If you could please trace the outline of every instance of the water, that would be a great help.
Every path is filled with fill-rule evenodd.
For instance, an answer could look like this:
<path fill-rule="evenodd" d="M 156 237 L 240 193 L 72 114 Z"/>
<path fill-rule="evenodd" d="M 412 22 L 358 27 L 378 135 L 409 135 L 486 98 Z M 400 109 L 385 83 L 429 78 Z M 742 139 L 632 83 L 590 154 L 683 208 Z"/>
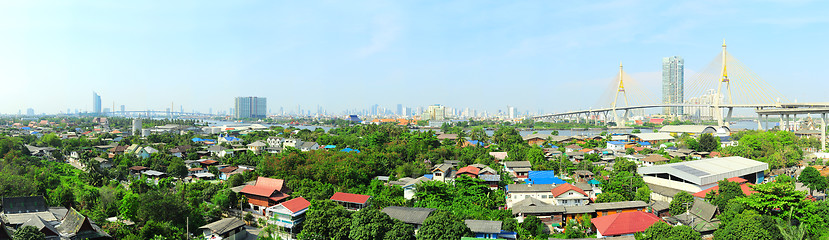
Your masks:
<path fill-rule="evenodd" d="M 285 128 L 292 127 L 299 129 L 307 129 L 313 131 L 317 128 L 321 128 L 327 132 L 333 127 L 321 126 L 291 126 L 280 124 L 254 123 L 245 123 L 226 121 L 206 120 L 209 126 L 226 126 L 230 127 L 239 126 L 247 126 L 253 124 L 260 124 L 264 126 L 280 126 Z M 627 134 L 631 133 L 633 129 L 608 129 L 604 130 L 600 129 L 588 129 L 586 130 L 556 130 L 559 132 L 559 136 L 593 136 L 598 135 L 603 132 L 614 133 L 623 133 Z M 751 121 L 738 121 L 730 125 L 731 130 L 741 129 L 756 130 L 757 128 L 757 122 Z M 551 134 L 552 130 L 523 130 L 518 132 L 522 136 L 524 136 L 535 133 L 542 134 Z M 640 131 L 644 133 L 653 132 L 654 129 L 640 129 Z M 769 121 L 768 127 L 776 126 L 777 122 Z M 494 130 L 486 130 L 487 135 L 491 136 L 494 134 Z M 418 129 L 414 131 L 425 131 L 432 130 L 439 131 L 439 129 Z"/>

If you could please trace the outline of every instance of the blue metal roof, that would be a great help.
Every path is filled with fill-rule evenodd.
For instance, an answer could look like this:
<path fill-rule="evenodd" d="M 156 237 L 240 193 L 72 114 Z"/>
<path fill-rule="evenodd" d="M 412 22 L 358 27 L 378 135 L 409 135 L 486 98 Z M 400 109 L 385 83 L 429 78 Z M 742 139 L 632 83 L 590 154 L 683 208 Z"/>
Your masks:
<path fill-rule="evenodd" d="M 433 179 L 433 174 L 426 174 L 422 176 L 425 177 L 429 179 Z"/>
<path fill-rule="evenodd" d="M 627 142 L 619 141 L 609 141 L 606 143 L 616 145 L 623 145 L 627 144 Z"/>
<path fill-rule="evenodd" d="M 528 183 L 539 184 L 562 184 L 567 182 L 555 176 L 554 171 L 550 170 L 547 171 L 529 171 L 528 178 L 524 181 Z"/>
<path fill-rule="evenodd" d="M 330 149 L 336 148 L 336 146 L 334 145 L 327 145 L 323 148 Z"/>
<path fill-rule="evenodd" d="M 349 148 L 345 148 L 339 151 L 344 152 L 353 152 L 360 153 L 360 151 L 356 149 Z"/>
<path fill-rule="evenodd" d="M 645 146 L 649 146 L 652 145 L 648 142 L 638 142 L 639 145 Z"/>

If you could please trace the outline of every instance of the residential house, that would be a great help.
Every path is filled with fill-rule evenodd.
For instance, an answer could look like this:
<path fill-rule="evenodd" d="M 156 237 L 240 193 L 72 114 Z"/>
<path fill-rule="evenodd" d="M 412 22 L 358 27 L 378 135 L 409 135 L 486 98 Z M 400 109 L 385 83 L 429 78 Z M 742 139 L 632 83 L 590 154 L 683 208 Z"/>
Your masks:
<path fill-rule="evenodd" d="M 208 152 L 213 156 L 224 157 L 224 151 L 228 148 L 223 147 L 219 145 L 215 145 L 207 148 Z"/>
<path fill-rule="evenodd" d="M 204 239 L 230 239 L 228 240 L 246 239 L 248 236 L 248 232 L 244 228 L 245 222 L 237 218 L 230 217 L 232 218 L 224 218 L 215 222 L 210 223 L 199 228 L 202 231 Z"/>
<path fill-rule="evenodd" d="M 285 139 L 280 137 L 275 137 L 271 136 L 266 139 L 266 141 L 269 147 L 275 148 L 277 147 L 282 148 L 283 145 L 282 145 Z"/>
<path fill-rule="evenodd" d="M 547 139 L 552 137 L 552 135 L 548 134 L 530 134 L 528 135 L 522 137 L 522 138 L 524 142 L 531 146 L 539 146 L 543 145 L 546 140 L 547 142 Z"/>
<path fill-rule="evenodd" d="M 668 142 L 672 142 L 676 139 L 670 135 L 672 134 L 666 133 L 633 133 L 631 138 L 633 141 L 640 142 L 647 142 L 653 145 L 657 146 L 664 143 Z"/>
<path fill-rule="evenodd" d="M 498 239 L 498 235 L 503 231 L 501 230 L 502 222 L 500 221 L 474 220 L 470 220 L 466 219 L 468 220 L 464 220 L 465 225 L 469 228 L 476 238 L 493 239 Z"/>
<path fill-rule="evenodd" d="M 259 153 L 265 149 L 265 148 L 269 145 L 264 142 L 260 141 L 256 141 L 247 145 L 248 150 L 258 154 Z"/>
<path fill-rule="evenodd" d="M 553 203 L 554 205 L 573 206 L 583 206 L 589 204 L 589 195 L 581 189 L 573 185 L 568 183 L 564 183 L 556 186 L 555 188 L 551 189 L 552 197 L 554 198 Z"/>
<path fill-rule="evenodd" d="M 371 196 L 366 195 L 346 193 L 341 192 L 337 192 L 329 199 L 337 203 L 349 210 L 357 211 L 364 208 L 369 206 L 369 201 L 371 198 Z"/>
<path fill-rule="evenodd" d="M 423 223 L 436 209 L 432 208 L 418 208 L 406 207 L 394 206 L 390 206 L 382 209 L 381 211 L 385 213 L 392 218 L 411 225 L 415 228 L 415 233 Z"/>
<path fill-rule="evenodd" d="M 39 232 L 43 233 L 44 237 L 43 239 L 48 240 L 60 240 L 60 234 L 56 228 L 51 224 L 48 223 L 38 216 L 35 215 L 22 224 L 20 227 L 31 226 L 36 228 Z M 7 229 L 0 229 L 0 231 L 4 231 Z M 7 238 L 10 240 L 13 238 Z"/>
<path fill-rule="evenodd" d="M 625 152 L 625 147 L 628 143 L 627 142 L 619 141 L 608 141 L 606 144 L 606 148 L 617 152 Z"/>
<path fill-rule="evenodd" d="M 203 167 L 202 168 L 208 169 L 211 166 L 216 166 L 220 163 L 218 161 L 210 159 L 201 159 L 203 160 L 199 160 L 199 164 Z"/>
<path fill-rule="evenodd" d="M 714 217 L 719 213 L 718 207 L 697 197 L 688 212 L 674 216 L 684 225 L 689 226 L 696 231 L 701 233 L 703 235 L 711 234 L 716 230 L 717 230 L 720 224 L 720 220 Z"/>
<path fill-rule="evenodd" d="M 289 139 L 285 139 L 282 144 L 283 147 L 289 147 L 298 148 L 298 146 L 302 144 L 302 141 L 298 139 L 292 138 L 287 138 Z"/>
<path fill-rule="evenodd" d="M 119 155 L 124 153 L 128 147 L 129 146 L 117 146 L 112 148 L 111 148 L 108 150 L 110 159 L 116 155 Z"/>
<path fill-rule="evenodd" d="M 61 234 L 63 239 L 111 239 L 111 237 L 100 229 L 97 225 L 94 225 L 90 219 L 80 213 L 73 208 L 69 208 L 69 210 L 65 216 L 61 219 L 61 223 L 54 228 Z"/>
<path fill-rule="evenodd" d="M 320 148 L 320 146 L 318 143 L 314 142 L 302 142 L 302 144 L 297 147 L 300 150 L 304 152 L 316 150 Z"/>
<path fill-rule="evenodd" d="M 404 198 L 409 200 L 413 199 L 416 192 L 416 185 L 423 182 L 429 181 L 431 180 L 427 178 L 422 176 L 415 179 L 407 177 L 402 178 L 395 181 L 390 181 L 387 185 L 394 185 L 402 187 L 404 192 Z"/>
<path fill-rule="evenodd" d="M 432 171 L 433 176 L 432 180 L 437 181 L 446 182 L 454 180 L 456 173 L 456 172 L 453 165 L 447 163 L 443 163 L 441 164 L 435 165 Z"/>
<path fill-rule="evenodd" d="M 531 169 L 532 165 L 529 161 L 503 161 L 502 163 L 504 166 L 506 171 L 511 173 L 514 177 L 522 179 L 527 178 L 527 174 L 533 169 Z"/>
<path fill-rule="evenodd" d="M 643 201 L 625 201 L 621 202 L 599 203 L 590 204 L 592 205 L 595 211 L 595 216 L 599 217 L 604 216 L 626 212 L 643 211 L 647 211 L 648 204 Z"/>
<path fill-rule="evenodd" d="M 460 176 L 460 175 L 464 175 L 471 178 L 477 178 L 479 173 L 480 169 L 472 166 L 467 166 L 461 168 L 457 171 L 456 178 Z"/>
<path fill-rule="evenodd" d="M 489 152 L 489 156 L 490 155 L 496 159 L 496 161 L 503 161 L 508 157 L 508 153 L 506 152 Z"/>
<path fill-rule="evenodd" d="M 646 157 L 641 159 L 641 164 L 644 166 L 651 166 L 659 164 L 666 163 L 669 159 L 666 158 L 661 155 L 657 154 L 651 154 Z"/>
<path fill-rule="evenodd" d="M 136 151 L 136 155 L 142 158 L 149 158 L 151 155 L 160 152 L 156 149 L 148 146 L 139 149 Z"/>
<path fill-rule="evenodd" d="M 720 136 L 719 138 L 722 149 L 723 148 L 730 146 L 736 146 L 738 145 L 738 141 L 733 140 L 731 136 Z"/>
<path fill-rule="evenodd" d="M 536 216 L 548 229 L 555 227 L 562 226 L 563 220 L 563 216 L 566 210 L 565 206 L 553 205 L 532 197 L 529 197 L 514 204 L 511 208 L 512 213 L 519 222 L 523 222 L 524 219 L 529 216 Z"/>
<path fill-rule="evenodd" d="M 302 197 L 289 200 L 277 205 L 267 208 L 267 215 L 269 223 L 274 224 L 280 227 L 288 228 L 290 233 L 294 234 L 297 226 L 305 220 L 305 213 L 310 209 L 311 203 Z"/>
<path fill-rule="evenodd" d="M 228 180 L 231 175 L 236 174 L 242 173 L 243 172 L 237 168 L 239 167 L 233 166 L 228 166 L 230 167 L 226 167 L 219 169 L 219 178 L 222 180 Z"/>
<path fill-rule="evenodd" d="M 590 171 L 584 170 L 575 170 L 573 175 L 576 180 L 580 182 L 586 182 L 592 179 L 593 179 L 594 174 Z"/>
<path fill-rule="evenodd" d="M 554 205 L 554 198 L 551 193 L 551 190 L 557 186 L 554 184 L 510 184 L 506 186 L 506 200 L 507 208 L 512 208 L 513 205 L 525 199 L 530 198 L 534 198 L 538 200 L 547 204 Z"/>
<path fill-rule="evenodd" d="M 215 175 L 211 173 L 207 172 L 197 172 L 199 173 L 195 173 L 191 174 L 192 178 L 196 179 L 205 180 L 213 180 L 215 179 Z"/>
<path fill-rule="evenodd" d="M 143 173 L 148 170 L 149 170 L 149 168 L 141 166 L 134 166 L 129 168 L 129 173 L 132 175 L 139 175 Z"/>
<path fill-rule="evenodd" d="M 565 146 L 565 153 L 577 152 L 578 151 L 582 149 L 584 149 L 580 146 L 575 144 L 570 144 L 572 145 Z"/>
<path fill-rule="evenodd" d="M 597 237 L 600 238 L 615 236 L 632 235 L 635 233 L 642 232 L 655 223 L 662 220 L 654 214 L 640 211 L 636 211 L 632 212 L 626 212 L 604 216 L 591 219 L 591 222 L 597 230 Z"/>
<path fill-rule="evenodd" d="M 290 192 L 290 191 L 285 184 L 284 180 L 280 179 L 275 179 L 263 177 L 258 177 L 254 185 L 247 185 L 239 192 L 248 198 L 249 207 L 258 212 L 264 214 L 266 208 L 273 206 L 281 202 L 291 195 L 286 194 Z"/>
<path fill-rule="evenodd" d="M 458 134 L 438 134 L 436 138 L 440 141 L 442 142 L 447 140 L 452 141 L 457 140 L 458 138 Z"/>
<path fill-rule="evenodd" d="M 113 165 L 113 164 L 110 160 L 98 157 L 96 157 L 92 160 L 94 160 L 98 163 L 100 168 L 102 168 L 107 169 L 112 167 Z"/>
<path fill-rule="evenodd" d="M 243 142 L 243 140 L 232 136 L 229 136 L 229 134 L 221 135 L 221 133 L 217 139 L 217 140 L 219 144 L 224 143 L 234 144 L 235 143 L 239 143 Z"/>

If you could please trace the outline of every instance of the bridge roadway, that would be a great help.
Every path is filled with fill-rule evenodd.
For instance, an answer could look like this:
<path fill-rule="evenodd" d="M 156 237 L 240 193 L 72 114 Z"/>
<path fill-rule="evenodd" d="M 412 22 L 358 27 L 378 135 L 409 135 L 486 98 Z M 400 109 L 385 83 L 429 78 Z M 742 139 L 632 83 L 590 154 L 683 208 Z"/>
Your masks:
<path fill-rule="evenodd" d="M 807 108 L 805 109 L 823 107 L 829 107 L 829 102 L 822 102 L 818 103 L 787 103 L 765 104 L 723 104 L 718 107 L 723 109 L 744 108 L 753 108 L 757 109 L 770 108 L 781 108 L 785 109 L 800 108 Z M 550 114 L 532 117 L 534 120 L 573 115 L 586 114 L 608 112 L 613 111 L 613 108 L 608 107 L 608 108 L 593 109 L 573 111 Z M 615 110 L 626 110 L 650 108 L 675 107 L 715 107 L 712 105 L 686 104 L 650 104 L 648 105 L 644 105 L 620 107 L 616 107 Z"/>

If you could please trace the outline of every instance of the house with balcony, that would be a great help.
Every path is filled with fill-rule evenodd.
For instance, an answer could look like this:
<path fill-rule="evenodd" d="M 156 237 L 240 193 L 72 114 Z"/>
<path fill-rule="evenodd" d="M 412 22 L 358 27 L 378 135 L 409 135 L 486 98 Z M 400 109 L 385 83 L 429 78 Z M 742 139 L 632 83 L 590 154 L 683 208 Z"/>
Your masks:
<path fill-rule="evenodd" d="M 268 207 L 266 211 L 269 223 L 285 228 L 288 228 L 290 233 L 295 234 L 296 227 L 304 220 L 306 211 L 311 207 L 311 203 L 304 198 L 300 197 L 292 199 L 271 207 Z"/>

